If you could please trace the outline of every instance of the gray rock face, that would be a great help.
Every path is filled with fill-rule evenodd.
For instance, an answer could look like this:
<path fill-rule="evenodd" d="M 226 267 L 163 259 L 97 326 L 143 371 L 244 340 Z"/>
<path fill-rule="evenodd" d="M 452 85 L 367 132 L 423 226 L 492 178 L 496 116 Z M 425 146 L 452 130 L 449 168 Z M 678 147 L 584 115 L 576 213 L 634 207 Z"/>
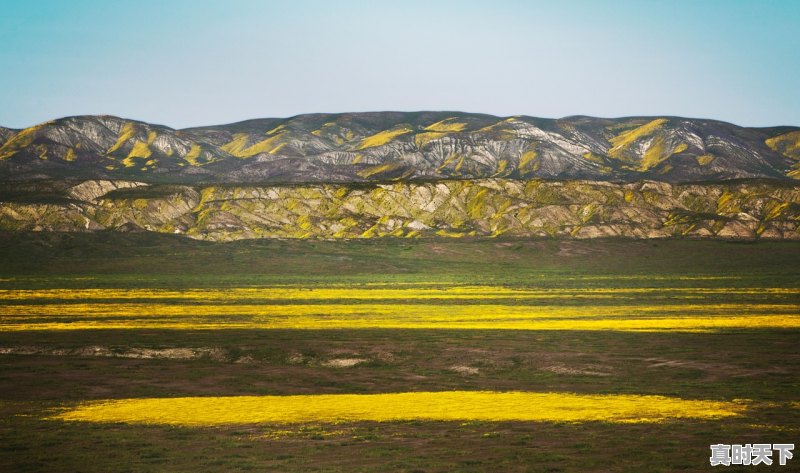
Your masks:
<path fill-rule="evenodd" d="M 286 119 L 260 119 L 225 125 L 181 130 L 108 116 L 84 116 L 59 119 L 22 130 L 0 129 L 0 180 L 26 180 L 48 178 L 127 180 L 152 183 L 192 184 L 205 183 L 306 183 L 505 178 L 510 179 L 575 179 L 624 182 L 647 180 L 677 183 L 757 178 L 789 180 L 800 175 L 800 128 L 745 128 L 717 121 L 669 117 L 642 117 L 607 119 L 577 116 L 554 120 L 522 116 L 503 117 L 455 112 L 304 114 Z"/>

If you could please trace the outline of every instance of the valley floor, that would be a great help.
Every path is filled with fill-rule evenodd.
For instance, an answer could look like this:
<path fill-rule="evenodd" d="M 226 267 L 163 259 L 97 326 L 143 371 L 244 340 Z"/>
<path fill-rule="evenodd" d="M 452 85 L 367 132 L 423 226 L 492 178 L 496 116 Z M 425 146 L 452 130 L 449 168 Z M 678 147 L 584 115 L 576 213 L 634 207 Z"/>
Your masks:
<path fill-rule="evenodd" d="M 711 444 L 796 443 L 800 429 L 800 247 L 797 243 L 763 242 L 754 244 L 678 240 L 636 241 L 482 240 L 246 241 L 218 244 L 162 235 L 103 233 L 87 234 L 0 234 L 0 471 L 426 471 L 708 471 Z"/>

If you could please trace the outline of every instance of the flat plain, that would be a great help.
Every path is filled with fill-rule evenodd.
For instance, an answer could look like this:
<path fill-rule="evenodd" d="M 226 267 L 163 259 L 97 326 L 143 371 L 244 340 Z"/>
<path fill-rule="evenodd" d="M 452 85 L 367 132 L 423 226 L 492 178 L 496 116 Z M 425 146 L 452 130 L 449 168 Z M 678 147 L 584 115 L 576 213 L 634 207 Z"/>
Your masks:
<path fill-rule="evenodd" d="M 9 471 L 696 471 L 709 470 L 710 443 L 796 443 L 800 429 L 800 247 L 797 243 L 670 240 L 354 240 L 348 241 L 270 240 L 209 243 L 162 235 L 103 233 L 87 234 L 1 234 L 0 245 L 0 470 Z"/>

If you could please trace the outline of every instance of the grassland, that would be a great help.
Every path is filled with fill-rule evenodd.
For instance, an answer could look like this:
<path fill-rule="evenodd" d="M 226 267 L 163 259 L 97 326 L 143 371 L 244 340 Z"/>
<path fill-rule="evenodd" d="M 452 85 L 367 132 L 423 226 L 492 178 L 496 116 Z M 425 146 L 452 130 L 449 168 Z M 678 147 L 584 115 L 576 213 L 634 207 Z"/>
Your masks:
<path fill-rule="evenodd" d="M 800 329 L 800 246 L 790 243 L 740 244 L 704 241 L 539 240 L 423 241 L 243 241 L 217 245 L 155 234 L 0 234 L 0 471 L 701 471 L 708 468 L 709 443 L 796 442 L 800 427 Z"/>

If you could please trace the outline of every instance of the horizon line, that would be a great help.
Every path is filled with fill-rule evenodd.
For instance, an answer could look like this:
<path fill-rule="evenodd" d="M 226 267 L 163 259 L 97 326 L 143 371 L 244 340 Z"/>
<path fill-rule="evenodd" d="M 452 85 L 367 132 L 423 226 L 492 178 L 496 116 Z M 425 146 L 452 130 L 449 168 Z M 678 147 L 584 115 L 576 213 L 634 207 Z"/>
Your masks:
<path fill-rule="evenodd" d="M 575 114 L 558 117 L 547 117 L 523 114 L 501 115 L 482 112 L 470 112 L 458 110 L 362 110 L 360 111 L 332 112 L 305 112 L 281 117 L 277 116 L 269 116 L 253 117 L 229 122 L 189 126 L 178 128 L 158 122 L 108 113 L 66 115 L 39 122 L 20 128 L 10 127 L 0 124 L 0 128 L 16 131 L 20 131 L 54 122 L 73 118 L 94 117 L 109 117 L 129 121 L 143 123 L 153 126 L 159 126 L 178 131 L 183 130 L 231 125 L 260 120 L 281 120 L 286 121 L 305 116 L 321 115 L 330 116 L 378 114 L 419 114 L 423 113 L 440 114 L 448 113 L 470 115 L 481 115 L 499 119 L 518 118 L 528 118 L 555 121 L 579 118 L 586 118 L 602 120 L 617 120 L 654 118 L 683 119 L 703 121 L 710 121 L 732 125 L 740 128 L 759 129 L 786 128 L 800 128 L 800 125 L 781 124 L 762 126 L 748 126 L 717 118 L 703 117 L 695 117 L 684 115 L 662 114 L 629 115 L 612 117 L 581 114 Z"/>

